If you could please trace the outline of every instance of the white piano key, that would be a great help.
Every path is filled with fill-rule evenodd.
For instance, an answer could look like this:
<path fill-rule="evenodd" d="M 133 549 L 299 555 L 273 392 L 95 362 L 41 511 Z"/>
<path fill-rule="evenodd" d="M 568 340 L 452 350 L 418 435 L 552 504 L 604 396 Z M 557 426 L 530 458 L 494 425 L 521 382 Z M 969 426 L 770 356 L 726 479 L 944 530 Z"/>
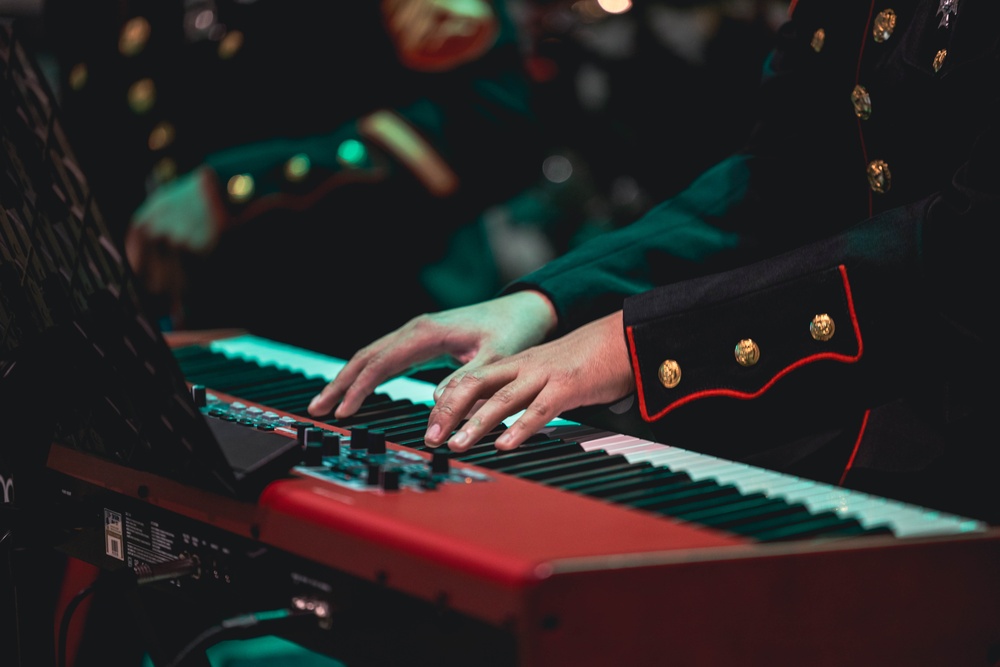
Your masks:
<path fill-rule="evenodd" d="M 621 434 L 610 433 L 603 435 L 597 433 L 579 438 L 582 449 L 589 451 L 603 450 L 610 454 L 621 454 L 632 463 L 645 462 L 687 474 L 696 480 L 711 479 L 721 484 L 732 484 L 745 494 L 758 492 L 793 503 L 801 503 L 813 512 L 832 511 L 842 516 L 856 518 L 864 527 L 887 525 L 899 537 L 977 531 L 986 529 L 986 524 L 981 522 L 757 467 Z M 250 335 L 214 341 L 209 347 L 228 356 L 245 358 L 261 364 L 283 367 L 309 376 L 332 380 L 347 362 L 342 360 Z M 396 378 L 380 385 L 376 390 L 395 399 L 407 399 L 417 403 L 432 404 L 434 384 L 408 378 Z M 557 419 L 553 427 L 572 423 Z"/>
<path fill-rule="evenodd" d="M 261 363 L 289 369 L 303 374 L 309 377 L 318 377 L 331 382 L 346 364 L 346 361 L 251 335 L 243 335 L 211 342 L 210 348 L 230 356 L 241 357 Z M 394 399 L 408 399 L 417 403 L 432 404 L 434 384 L 404 377 L 388 380 L 377 388 L 378 392 L 387 394 Z"/>
<path fill-rule="evenodd" d="M 687 473 L 694 479 L 711 479 L 721 484 L 732 484 L 745 494 L 761 492 L 769 496 L 803 504 L 812 512 L 833 511 L 844 517 L 856 518 L 866 528 L 885 525 L 899 537 L 964 532 L 986 529 L 982 523 L 920 507 L 871 496 L 858 492 L 719 458 L 669 446 L 649 447 L 629 453 L 619 439 L 617 446 L 630 462 L 644 461 Z"/>

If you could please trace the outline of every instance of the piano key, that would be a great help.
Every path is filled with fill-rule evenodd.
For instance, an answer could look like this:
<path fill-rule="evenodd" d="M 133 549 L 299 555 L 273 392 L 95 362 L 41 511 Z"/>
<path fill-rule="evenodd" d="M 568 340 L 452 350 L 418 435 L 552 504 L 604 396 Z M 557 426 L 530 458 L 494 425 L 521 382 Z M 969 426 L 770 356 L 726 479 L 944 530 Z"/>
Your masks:
<path fill-rule="evenodd" d="M 669 465 L 683 468 L 695 479 L 710 477 L 721 482 L 735 484 L 744 492 L 762 491 L 770 495 L 805 504 L 813 512 L 832 511 L 842 516 L 857 516 L 864 526 L 872 528 L 887 523 L 899 537 L 976 530 L 983 526 L 979 522 L 879 497 L 877 502 L 869 502 L 871 497 L 863 493 L 791 476 L 668 446 L 635 454 L 624 454 L 631 461 L 645 461 L 655 465 Z M 753 475 L 746 475 L 748 469 L 752 469 Z"/>
<path fill-rule="evenodd" d="M 758 494 L 733 503 L 729 503 L 720 507 L 710 507 L 694 510 L 677 515 L 681 519 L 714 527 L 734 530 L 740 526 L 757 521 L 795 513 L 805 511 L 804 507 L 787 503 L 782 500 L 769 498 L 763 494 Z"/>
<path fill-rule="evenodd" d="M 325 423 L 345 428 L 355 425 L 366 425 L 372 427 L 388 426 L 391 420 L 407 419 L 412 417 L 417 409 L 411 401 L 404 399 L 383 401 L 368 407 L 363 406 L 355 414 L 345 418 L 330 418 Z"/>
<path fill-rule="evenodd" d="M 593 490 L 605 489 L 610 493 L 614 492 L 614 489 L 630 482 L 642 480 L 643 476 L 656 474 L 683 475 L 683 473 L 674 473 L 668 470 L 656 468 L 645 462 L 632 463 L 625 460 L 623 467 L 607 471 L 598 478 L 592 478 L 574 479 L 572 475 L 565 481 L 552 481 L 553 485 L 559 486 L 571 491 L 576 491 L 593 495 Z"/>
<path fill-rule="evenodd" d="M 609 478 L 592 483 L 580 483 L 567 485 L 563 488 L 595 497 L 604 498 L 611 497 L 621 493 L 636 491 L 644 491 L 673 483 L 690 482 L 691 478 L 685 472 L 677 472 L 664 468 L 653 466 L 645 469 L 636 468 L 618 475 L 613 475 Z"/>
<path fill-rule="evenodd" d="M 327 381 L 332 380 L 346 364 L 346 361 L 292 346 L 250 335 L 245 335 L 214 341 L 209 344 L 209 349 L 221 352 L 230 357 L 240 358 L 296 371 L 312 378 L 319 377 Z M 378 387 L 378 392 L 389 395 L 396 399 L 408 399 L 416 403 L 432 404 L 434 385 L 407 377 L 401 377 L 387 381 Z"/>
<path fill-rule="evenodd" d="M 559 420 L 550 427 L 564 439 L 578 440 L 583 449 L 603 451 L 610 455 L 621 454 L 630 465 L 666 469 L 662 476 L 650 474 L 647 470 L 619 472 L 604 480 L 569 481 L 559 488 L 602 497 L 616 494 L 615 484 L 625 484 L 627 489 L 636 489 L 645 484 L 663 484 L 670 480 L 689 479 L 696 483 L 707 480 L 736 488 L 740 494 L 762 493 L 822 517 L 829 515 L 856 520 L 861 530 L 878 530 L 886 525 L 898 536 L 962 532 L 986 529 L 984 523 L 849 490 L 632 437 Z M 242 336 L 210 343 L 210 351 L 235 359 L 292 370 L 321 381 L 317 386 L 333 378 L 345 362 L 315 353 L 251 336 Z M 378 386 L 376 395 L 384 394 L 396 399 L 405 397 L 425 405 L 433 403 L 433 385 L 408 378 L 398 378 Z M 423 426 L 415 425 L 408 432 L 410 439 L 390 437 L 391 442 L 420 450 L 427 450 L 422 440 Z M 475 446 L 490 449 L 501 429 Z M 463 454 L 474 457 L 480 450 L 474 447 Z M 305 405 L 289 413 L 304 415 Z M 837 524 L 824 519 L 816 524 Z M 497 458 L 495 452 L 486 458 Z"/>
<path fill-rule="evenodd" d="M 622 472 L 641 469 L 642 463 L 636 464 L 631 463 L 619 455 L 607 455 L 608 465 L 596 470 L 589 470 L 561 475 L 547 479 L 546 483 L 553 486 L 564 487 L 574 484 L 579 484 L 605 482 L 611 479 L 611 476 Z"/>
<path fill-rule="evenodd" d="M 550 439 L 545 441 L 523 445 L 518 449 L 511 451 L 503 451 L 495 449 L 470 456 L 462 455 L 459 460 L 479 466 L 500 470 L 528 461 L 546 460 L 550 457 L 579 450 L 579 446 L 575 443 L 568 443 L 559 439 Z"/>
<path fill-rule="evenodd" d="M 552 486 L 554 479 L 560 479 L 570 475 L 590 474 L 596 477 L 604 474 L 610 469 L 618 467 L 621 462 L 630 465 L 623 457 L 611 456 L 606 455 L 602 452 L 583 452 L 551 461 L 542 466 L 534 465 L 526 466 L 524 470 L 508 470 L 508 474 L 515 474 L 524 479 L 544 481 Z"/>
<path fill-rule="evenodd" d="M 570 449 L 562 452 L 556 452 L 537 460 L 519 462 L 504 466 L 501 470 L 507 474 L 527 479 L 540 480 L 575 470 L 580 470 L 579 466 L 597 467 L 606 462 L 614 463 L 602 452 L 586 452 L 578 448 L 574 450 Z"/>

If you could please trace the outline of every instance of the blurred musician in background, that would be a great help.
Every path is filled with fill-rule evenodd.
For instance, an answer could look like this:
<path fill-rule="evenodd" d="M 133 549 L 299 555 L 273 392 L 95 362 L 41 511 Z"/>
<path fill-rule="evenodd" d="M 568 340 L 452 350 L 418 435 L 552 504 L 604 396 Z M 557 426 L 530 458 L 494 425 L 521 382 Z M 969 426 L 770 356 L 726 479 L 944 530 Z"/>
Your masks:
<path fill-rule="evenodd" d="M 281 341 L 343 355 L 410 316 L 440 304 L 439 297 L 420 280 L 421 269 L 441 258 L 453 233 L 489 205 L 502 201 L 535 180 L 542 146 L 516 29 L 503 0 L 387 0 L 354 3 L 254 0 L 83 3 L 51 0 L 45 4 L 46 29 L 58 61 L 65 121 L 110 221 L 121 221 L 129 260 L 156 300 L 165 329 L 238 326 Z"/>
<path fill-rule="evenodd" d="M 309 407 L 313 416 L 349 416 L 380 382 L 434 362 L 458 367 L 439 383 L 426 437 L 427 444 L 463 451 L 506 418 L 518 415 L 495 446 L 511 450 L 559 414 L 675 445 L 992 521 L 1000 519 L 995 446 L 982 440 L 996 396 L 996 357 L 987 346 L 995 223 L 1000 217 L 1000 78 L 999 5 L 988 0 L 794 0 L 763 74 L 759 120 L 743 149 L 702 173 L 689 187 L 624 228 L 602 235 L 508 286 L 496 299 L 418 317 L 359 350 Z"/>
<path fill-rule="evenodd" d="M 442 304 L 451 307 L 491 298 L 507 283 L 594 236 L 628 224 L 655 204 L 675 194 L 694 177 L 739 146 L 751 125 L 761 63 L 772 48 L 775 32 L 785 18 L 788 0 L 562 0 L 511 0 L 511 6 L 526 42 L 526 61 L 534 83 L 536 105 L 547 143 L 538 181 L 509 200 L 486 210 L 476 224 L 462 230 L 461 250 L 428 270 L 424 276 L 435 285 L 449 286 L 437 292 L 453 297 Z M 475 233 L 483 250 L 476 253 Z"/>

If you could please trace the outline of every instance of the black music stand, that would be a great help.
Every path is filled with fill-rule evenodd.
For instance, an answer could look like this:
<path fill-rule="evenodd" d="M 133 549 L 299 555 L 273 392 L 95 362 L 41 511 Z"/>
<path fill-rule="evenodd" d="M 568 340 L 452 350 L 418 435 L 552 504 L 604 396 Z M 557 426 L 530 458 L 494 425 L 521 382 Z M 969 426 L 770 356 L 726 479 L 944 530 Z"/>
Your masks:
<path fill-rule="evenodd" d="M 196 406 L 181 371 L 157 326 L 144 315 L 144 296 L 132 276 L 119 241 L 111 236 L 60 124 L 56 100 L 35 61 L 29 39 L 19 34 L 17 21 L 0 21 L 0 154 L 4 159 L 0 178 L 0 419 L 0 427 L 17 435 L 0 439 L 0 462 L 13 461 L 20 471 L 36 470 L 52 441 L 143 471 L 243 499 L 254 499 L 267 483 L 286 474 L 301 459 L 296 440 L 273 434 L 273 447 L 249 460 L 244 453 L 223 449 L 203 413 Z"/>

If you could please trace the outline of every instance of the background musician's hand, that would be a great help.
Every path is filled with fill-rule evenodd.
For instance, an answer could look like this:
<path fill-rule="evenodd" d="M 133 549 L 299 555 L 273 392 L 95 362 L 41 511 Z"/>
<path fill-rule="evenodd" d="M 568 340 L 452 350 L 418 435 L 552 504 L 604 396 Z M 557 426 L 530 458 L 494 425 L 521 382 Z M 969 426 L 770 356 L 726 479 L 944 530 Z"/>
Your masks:
<path fill-rule="evenodd" d="M 439 444 L 466 416 L 469 420 L 446 442 L 451 450 L 464 451 L 506 419 L 520 411 L 525 411 L 496 441 L 496 448 L 504 450 L 515 449 L 529 437 L 564 412 L 578 407 L 615 402 L 635 391 L 635 381 L 623 332 L 622 310 L 574 330 L 560 338 L 479 367 L 455 373 L 443 386 L 428 420 L 427 445 Z"/>
<path fill-rule="evenodd" d="M 204 255 L 211 251 L 217 243 L 222 225 L 213 206 L 214 188 L 214 177 L 208 169 L 203 167 L 158 187 L 134 212 L 125 237 L 125 248 L 128 260 L 135 274 L 152 294 L 179 298 L 184 279 L 182 261 L 184 254 Z"/>
<path fill-rule="evenodd" d="M 310 414 L 317 417 L 324 416 L 336 407 L 334 417 L 341 418 L 354 414 L 367 396 L 386 380 L 423 368 L 459 366 L 457 370 L 444 379 L 435 392 L 436 397 L 450 381 L 490 362 L 510 355 L 542 342 L 556 324 L 555 311 L 547 298 L 537 292 L 521 291 L 472 305 L 414 317 L 405 325 L 359 350 L 333 380 L 312 401 L 309 407 Z M 442 440 L 431 444 L 440 445 Z"/>

